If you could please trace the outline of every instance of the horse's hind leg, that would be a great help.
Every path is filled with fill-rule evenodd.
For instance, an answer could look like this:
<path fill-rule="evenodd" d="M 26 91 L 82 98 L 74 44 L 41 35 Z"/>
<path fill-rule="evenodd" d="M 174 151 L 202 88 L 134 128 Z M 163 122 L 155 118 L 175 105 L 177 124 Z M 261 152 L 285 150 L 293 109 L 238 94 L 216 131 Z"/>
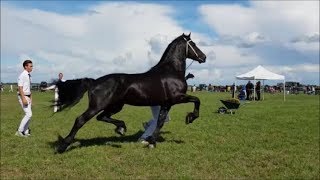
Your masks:
<path fill-rule="evenodd" d="M 102 113 L 101 113 L 95 118 L 99 121 L 103 121 L 105 122 L 114 124 L 116 127 L 115 132 L 121 135 L 124 135 L 127 130 L 126 126 L 124 122 L 125 121 L 118 120 L 111 118 L 112 115 L 117 113 L 120 112 L 123 106 L 123 104 L 119 104 L 119 105 L 112 106 L 112 108 L 105 109 Z"/>
<path fill-rule="evenodd" d="M 72 142 L 73 141 L 76 134 L 81 127 L 88 121 L 98 113 L 98 111 L 97 110 L 92 108 L 88 108 L 85 112 L 76 119 L 72 129 L 68 135 L 68 136 L 65 137 L 59 145 L 57 149 L 58 154 L 59 153 L 63 153 L 66 149 Z"/>
<path fill-rule="evenodd" d="M 109 116 L 111 115 L 105 115 L 107 116 L 101 115 L 104 113 L 100 114 L 97 118 L 98 121 L 103 121 L 105 122 L 114 124 L 116 127 L 115 132 L 121 135 L 124 135 L 127 130 L 126 126 L 124 122 L 124 121 L 114 119 Z"/>

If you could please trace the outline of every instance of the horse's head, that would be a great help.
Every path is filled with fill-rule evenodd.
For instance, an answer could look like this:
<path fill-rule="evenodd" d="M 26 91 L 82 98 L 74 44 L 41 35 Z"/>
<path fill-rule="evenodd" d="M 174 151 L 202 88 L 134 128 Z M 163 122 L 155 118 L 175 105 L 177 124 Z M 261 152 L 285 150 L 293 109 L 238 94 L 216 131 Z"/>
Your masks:
<path fill-rule="evenodd" d="M 206 55 L 201 51 L 191 39 L 191 33 L 188 35 L 183 34 L 182 36 L 185 41 L 186 45 L 186 58 L 190 58 L 191 59 L 199 62 L 200 63 L 204 63 L 206 59 Z"/>
<path fill-rule="evenodd" d="M 152 68 L 152 70 L 154 70 L 160 68 L 164 68 L 164 66 L 171 68 L 173 67 L 175 70 L 180 71 L 185 71 L 186 67 L 186 61 L 185 63 L 186 58 L 189 58 L 200 63 L 204 63 L 206 59 L 206 55 L 201 51 L 191 39 L 190 37 L 191 33 L 188 35 L 183 34 L 175 39 L 170 43 L 166 49 L 157 65 Z M 172 62 L 173 64 L 175 66 L 172 66 Z"/>

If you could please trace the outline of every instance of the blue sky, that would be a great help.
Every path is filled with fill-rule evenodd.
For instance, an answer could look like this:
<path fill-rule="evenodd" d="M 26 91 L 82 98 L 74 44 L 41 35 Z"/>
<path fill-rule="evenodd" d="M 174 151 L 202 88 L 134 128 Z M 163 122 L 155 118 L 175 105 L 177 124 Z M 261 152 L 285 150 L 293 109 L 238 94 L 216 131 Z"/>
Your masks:
<path fill-rule="evenodd" d="M 208 83 L 220 85 L 231 84 L 234 80 L 234 76 L 244 73 L 254 68 L 258 65 L 262 65 L 269 70 L 286 76 L 286 81 L 299 81 L 304 84 L 319 84 L 319 2 L 315 1 L 300 2 L 295 1 L 149 1 L 5 1 L 1 1 L 1 82 L 15 82 L 18 75 L 22 70 L 21 63 L 25 58 L 33 59 L 35 68 L 33 74 L 34 82 L 47 81 L 57 77 L 58 72 L 63 72 L 66 79 L 89 77 L 96 78 L 103 75 L 116 72 L 137 73 L 146 71 L 158 61 L 167 45 L 176 37 L 184 33 L 192 32 L 192 38 L 208 56 L 206 65 L 194 63 L 187 71 L 194 73 L 195 78 L 188 81 L 189 84 Z"/>

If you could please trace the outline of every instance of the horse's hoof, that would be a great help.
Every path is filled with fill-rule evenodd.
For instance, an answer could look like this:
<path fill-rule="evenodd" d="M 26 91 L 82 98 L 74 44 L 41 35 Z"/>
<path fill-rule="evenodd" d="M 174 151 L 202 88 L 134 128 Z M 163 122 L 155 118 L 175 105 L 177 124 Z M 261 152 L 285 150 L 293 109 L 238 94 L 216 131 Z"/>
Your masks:
<path fill-rule="evenodd" d="M 186 119 L 185 123 L 188 124 L 192 123 L 194 119 L 194 116 L 192 112 L 190 113 L 188 113 L 187 117 L 186 115 Z"/>
<path fill-rule="evenodd" d="M 126 130 L 125 128 L 121 127 L 117 127 L 115 130 L 115 132 L 121 135 L 122 136 L 125 134 Z"/>
<path fill-rule="evenodd" d="M 56 150 L 57 153 L 62 154 L 64 151 L 65 153 L 66 148 L 67 150 L 68 145 L 64 144 L 62 144 L 58 146 Z"/>

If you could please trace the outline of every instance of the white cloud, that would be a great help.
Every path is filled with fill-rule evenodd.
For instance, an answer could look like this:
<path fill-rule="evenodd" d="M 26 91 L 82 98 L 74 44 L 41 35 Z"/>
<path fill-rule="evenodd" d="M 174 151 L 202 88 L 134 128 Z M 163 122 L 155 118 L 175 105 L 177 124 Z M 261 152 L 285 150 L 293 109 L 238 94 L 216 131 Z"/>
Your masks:
<path fill-rule="evenodd" d="M 194 79 L 190 79 L 188 80 L 188 84 L 194 84 L 203 83 L 210 84 L 208 83 L 214 84 L 218 84 L 222 82 L 220 81 L 223 76 L 221 69 L 213 68 L 211 69 L 207 69 L 193 70 L 187 71 L 195 75 Z"/>
<path fill-rule="evenodd" d="M 248 6 L 244 6 L 236 4 L 207 4 L 201 5 L 198 9 L 204 22 L 210 26 L 212 30 L 218 34 L 218 38 L 210 42 L 203 43 L 203 45 L 215 45 L 211 47 L 214 51 L 216 55 L 216 60 L 212 62 L 211 67 L 222 69 L 224 76 L 220 77 L 231 83 L 233 79 L 226 76 L 233 77 L 246 71 L 240 72 L 239 70 L 243 70 L 253 68 L 259 64 L 266 65 L 272 65 L 282 73 L 290 78 L 295 79 L 304 80 L 309 79 L 314 83 L 319 84 L 319 76 L 314 76 L 314 74 L 319 72 L 319 64 L 306 64 L 309 62 L 319 62 L 319 1 L 250 1 Z M 271 49 L 267 47 L 280 47 L 287 50 L 275 51 L 275 48 Z M 279 58 L 279 52 L 285 52 L 288 54 L 282 54 Z M 290 61 L 286 58 L 291 58 L 295 59 Z M 254 47 L 259 44 L 259 48 Z M 227 68 L 222 67 L 227 66 Z"/>
<path fill-rule="evenodd" d="M 298 65 L 284 66 L 276 68 L 281 72 L 284 73 L 290 73 L 288 72 L 293 73 L 319 73 L 319 65 L 317 64 L 300 64 Z"/>
<path fill-rule="evenodd" d="M 89 12 L 93 11 L 97 13 L 88 13 L 77 15 L 61 15 L 56 13 L 33 9 L 22 9 L 6 5 L 1 5 L 1 50 L 4 55 L 16 55 L 16 58 L 22 58 L 20 54 L 29 54 L 35 62 L 35 69 L 34 73 L 38 72 L 45 73 L 45 71 L 56 72 L 65 72 L 67 78 L 72 76 L 79 77 L 87 76 L 96 78 L 103 75 L 115 72 L 125 72 L 129 73 L 146 71 L 151 67 L 148 63 L 148 52 L 159 54 L 163 47 L 154 47 L 151 41 L 156 35 L 167 36 L 169 41 L 173 40 L 172 35 L 179 36 L 184 30 L 169 15 L 174 12 L 171 7 L 163 5 L 131 3 L 108 3 L 110 2 L 90 7 Z M 46 64 L 51 64 L 46 67 L 55 69 L 49 70 L 45 68 Z M 161 56 L 157 58 L 159 60 Z"/>
<path fill-rule="evenodd" d="M 253 22 L 255 21 L 255 11 L 252 9 L 240 6 L 235 4 L 233 5 L 215 5 L 204 5 L 200 6 L 199 10 L 203 17 L 205 22 L 209 24 L 219 35 L 225 35 L 223 34 L 231 35 L 235 36 L 249 33 L 253 31 L 258 30 L 256 26 Z"/>
<path fill-rule="evenodd" d="M 278 66 L 270 67 L 272 68 L 277 72 L 280 74 L 284 74 L 286 77 L 286 81 L 292 81 L 299 82 L 303 84 L 318 84 L 319 82 L 319 64 L 297 64 L 299 65 L 294 65 Z M 313 76 L 315 81 L 305 82 L 304 79 L 309 76 Z"/>
<path fill-rule="evenodd" d="M 242 35 L 244 36 L 226 35 L 222 35 L 218 38 L 212 41 L 215 41 L 213 42 L 200 42 L 204 45 L 208 45 L 207 46 L 220 44 L 221 45 L 231 45 L 236 46 L 240 48 L 251 48 L 259 44 L 269 41 L 267 38 L 260 34 L 256 32 L 252 32 L 250 33 Z"/>
<path fill-rule="evenodd" d="M 298 35 L 314 33 L 315 32 L 319 32 L 319 1 L 250 1 L 250 6 L 246 7 L 239 5 L 204 5 L 200 6 L 199 10 L 203 17 L 205 22 L 220 35 L 224 35 L 243 36 L 248 33 L 255 32 L 265 35 L 275 41 L 283 41 L 285 42 Z"/>
<path fill-rule="evenodd" d="M 290 41 L 293 43 L 301 42 L 312 43 L 316 42 L 319 43 L 320 41 L 320 37 L 319 33 L 315 33 L 313 34 L 305 35 L 297 37 Z"/>
<path fill-rule="evenodd" d="M 295 49 L 293 50 L 300 51 L 302 53 L 309 53 L 310 51 L 313 52 L 317 52 L 318 50 L 318 53 L 320 48 L 319 46 L 319 42 L 307 43 L 308 42 L 299 41 L 301 42 L 291 43 L 286 43 L 285 46 L 290 49 Z"/>
<path fill-rule="evenodd" d="M 225 67 L 234 67 L 246 65 L 250 64 L 253 65 L 261 63 L 263 61 L 259 57 L 253 54 L 245 54 L 246 50 L 245 49 L 241 49 L 234 46 L 228 45 L 217 45 L 215 46 L 202 48 L 207 52 L 208 52 L 210 58 L 210 55 L 214 56 L 207 61 L 208 65 L 206 66 Z"/>
<path fill-rule="evenodd" d="M 172 40 L 184 32 L 189 34 L 190 30 L 183 28 L 173 15 L 178 10 L 171 6 L 155 4 L 149 4 L 130 2 L 105 2 L 89 7 L 85 13 L 69 15 L 34 9 L 23 9 L 1 3 L 1 61 L 9 61 L 3 57 L 16 57 L 15 63 L 1 63 L 1 77 L 13 82 L 22 68 L 22 60 L 31 58 L 34 62 L 34 80 L 38 82 L 55 78 L 59 72 L 63 72 L 66 79 L 86 77 L 96 78 L 106 74 L 117 72 L 130 73 L 145 72 L 159 61 L 166 47 Z M 276 41 L 287 42 L 286 47 L 304 52 L 318 50 L 320 45 L 314 41 L 308 42 L 301 36 L 313 39 L 314 34 L 319 33 L 318 20 L 314 15 L 315 12 L 319 14 L 319 9 L 313 3 L 300 6 L 292 6 L 285 3 L 275 4 L 271 2 L 258 2 L 252 2 L 250 7 L 245 7 L 238 5 L 203 5 L 199 9 L 206 22 L 217 32 L 218 37 L 212 37 L 192 31 L 193 40 L 207 56 L 207 61 L 204 65 L 194 62 L 187 72 L 193 72 L 196 77 L 188 82 L 197 84 L 201 82 L 223 84 L 233 82 L 234 76 L 250 66 L 254 67 L 259 64 L 272 64 L 250 48 L 268 41 Z M 292 70 L 283 72 L 295 74 L 300 73 Z M 298 65 L 294 66 L 287 65 L 292 68 L 298 68 Z M 289 42 L 295 38 L 296 42 Z M 187 60 L 187 65 L 192 61 Z"/>
<path fill-rule="evenodd" d="M 285 44 L 285 46 L 291 49 L 293 49 L 303 53 L 315 52 L 319 52 L 320 46 L 319 48 L 320 41 L 320 37 L 319 33 L 315 33 L 313 34 L 308 34 L 300 36 L 294 38 L 289 42 Z"/>

